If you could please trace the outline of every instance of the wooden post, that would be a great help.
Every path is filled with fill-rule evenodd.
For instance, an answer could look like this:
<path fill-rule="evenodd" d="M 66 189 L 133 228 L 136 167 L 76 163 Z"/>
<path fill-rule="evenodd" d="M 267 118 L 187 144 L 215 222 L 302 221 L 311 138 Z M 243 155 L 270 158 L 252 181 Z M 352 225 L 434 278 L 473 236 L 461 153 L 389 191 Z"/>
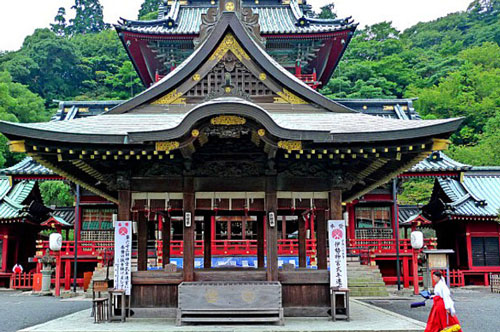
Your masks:
<path fill-rule="evenodd" d="M 3 235 L 2 250 L 2 255 L 3 255 L 2 259 L 2 263 L 1 270 L 5 272 L 7 272 L 8 251 L 8 235 Z"/>
<path fill-rule="evenodd" d="M 163 266 L 170 264 L 171 253 L 170 249 L 171 245 L 171 220 L 170 216 L 162 216 L 163 225 L 162 230 L 162 245 L 163 249 L 162 254 L 162 258 Z"/>
<path fill-rule="evenodd" d="M 246 240 L 246 230 L 247 218 L 245 214 L 244 216 L 242 216 L 241 222 L 242 236 L 242 240 Z"/>
<path fill-rule="evenodd" d="M 299 215 L 298 226 L 298 251 L 299 268 L 306 268 L 306 222 L 305 218 L 309 218 L 303 215 Z"/>
<path fill-rule="evenodd" d="M 287 239 L 286 226 L 286 216 L 282 216 L 282 239 L 285 240 Z"/>
<path fill-rule="evenodd" d="M 194 248 L 195 214 L 195 205 L 194 182 L 192 177 L 186 177 L 184 180 L 183 209 L 184 214 L 183 223 L 183 263 L 184 281 L 194 281 Z M 189 226 L 186 223 L 188 218 L 192 219 Z"/>
<path fill-rule="evenodd" d="M 119 190 L 118 193 L 119 204 L 118 207 L 118 220 L 121 221 L 131 221 L 131 194 L 130 190 Z"/>
<path fill-rule="evenodd" d="M 258 215 L 257 218 L 257 256 L 258 268 L 264 268 L 264 216 L 262 215 Z"/>
<path fill-rule="evenodd" d="M 65 275 L 65 290 L 68 291 L 70 290 L 71 272 L 71 261 L 68 259 L 66 259 L 65 264 L 65 272 L 64 277 Z"/>
<path fill-rule="evenodd" d="M 227 222 L 226 220 L 227 230 L 227 240 L 231 240 L 232 230 L 232 221 L 229 216 Z"/>
<path fill-rule="evenodd" d="M 204 220 L 204 268 L 211 268 L 212 252 L 212 240 L 211 236 L 212 232 L 212 216 L 208 215 L 204 215 Z"/>
<path fill-rule="evenodd" d="M 327 270 L 327 225 L 326 214 L 325 210 L 316 210 L 317 237 L 316 245 L 317 253 L 317 263 L 318 269 Z"/>
<path fill-rule="evenodd" d="M 278 247 L 277 240 L 277 201 L 276 178 L 272 177 L 266 178 L 266 203 L 267 219 L 265 224 L 266 234 L 267 256 L 267 281 L 278 281 L 278 256 L 277 251 Z"/>
<path fill-rule="evenodd" d="M 410 284 L 409 264 L 409 257 L 405 256 L 404 258 L 403 256 L 403 287 L 405 288 L 409 288 Z"/>
<path fill-rule="evenodd" d="M 61 251 L 57 251 L 56 253 L 55 251 L 56 261 L 55 281 L 55 296 L 59 297 L 60 295 L 61 274 Z"/>
<path fill-rule="evenodd" d="M 340 190 L 332 189 L 329 194 L 330 208 L 330 214 L 329 216 L 331 220 L 341 220 L 343 219 L 342 210 L 342 194 L 341 190 Z"/>
<path fill-rule="evenodd" d="M 139 211 L 138 216 L 138 225 L 137 229 L 138 247 L 137 261 L 138 271 L 146 271 L 148 262 L 148 252 L 147 245 L 148 233 L 147 220 L 145 211 Z"/>

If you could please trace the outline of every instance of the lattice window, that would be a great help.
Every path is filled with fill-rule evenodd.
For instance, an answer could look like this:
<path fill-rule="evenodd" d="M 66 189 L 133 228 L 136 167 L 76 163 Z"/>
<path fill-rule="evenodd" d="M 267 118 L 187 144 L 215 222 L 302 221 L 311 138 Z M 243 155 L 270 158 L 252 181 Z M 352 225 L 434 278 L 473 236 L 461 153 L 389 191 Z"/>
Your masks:
<path fill-rule="evenodd" d="M 356 229 L 355 231 L 357 240 L 358 239 L 392 239 L 393 237 L 393 230 L 391 229 L 369 228 L 365 228 L 361 229 Z"/>
<path fill-rule="evenodd" d="M 204 78 L 189 91 L 184 95 L 188 97 L 205 97 L 210 94 L 219 92 L 226 84 L 226 73 L 231 73 L 231 79 L 230 83 L 233 87 L 233 89 L 241 91 L 250 96 L 272 96 L 275 94 L 269 89 L 245 67 L 239 62 L 232 63 L 229 67 L 225 62 L 221 61 Z"/>
<path fill-rule="evenodd" d="M 391 229 L 392 222 L 391 217 L 391 207 L 356 207 L 355 211 L 356 221 L 356 229 L 369 228 L 386 228 Z"/>
<path fill-rule="evenodd" d="M 113 230 L 112 215 L 117 213 L 116 209 L 86 209 L 88 208 L 82 210 L 82 231 L 97 231 L 101 230 L 104 231 L 108 231 Z"/>

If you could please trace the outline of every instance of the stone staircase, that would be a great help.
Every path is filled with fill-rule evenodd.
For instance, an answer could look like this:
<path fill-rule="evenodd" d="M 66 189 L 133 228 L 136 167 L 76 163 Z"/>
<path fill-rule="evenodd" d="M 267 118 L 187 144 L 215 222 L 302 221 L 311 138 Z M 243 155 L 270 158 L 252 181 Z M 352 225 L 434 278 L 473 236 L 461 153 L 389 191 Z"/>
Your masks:
<path fill-rule="evenodd" d="M 349 257 L 347 262 L 348 278 L 348 288 L 349 286 L 351 296 L 368 297 L 383 297 L 389 295 L 379 269 L 377 266 L 361 265 L 358 257 Z"/>

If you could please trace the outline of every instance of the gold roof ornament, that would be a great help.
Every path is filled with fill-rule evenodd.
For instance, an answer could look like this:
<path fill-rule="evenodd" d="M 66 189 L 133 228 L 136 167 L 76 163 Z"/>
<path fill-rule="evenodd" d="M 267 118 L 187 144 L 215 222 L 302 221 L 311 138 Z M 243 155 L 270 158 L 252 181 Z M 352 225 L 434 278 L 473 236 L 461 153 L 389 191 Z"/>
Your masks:
<path fill-rule="evenodd" d="M 250 57 L 237 41 L 233 34 L 227 33 L 224 38 L 218 47 L 208 60 L 212 61 L 215 60 L 220 61 L 225 55 L 229 50 L 238 58 L 241 62 L 243 59 L 250 60 Z"/>
<path fill-rule="evenodd" d="M 246 119 L 238 116 L 228 115 L 223 115 L 212 118 L 210 122 L 213 125 L 242 125 L 246 124 Z"/>
<path fill-rule="evenodd" d="M 167 105 L 172 104 L 185 105 L 186 103 L 186 98 L 181 98 L 182 94 L 175 89 L 174 89 L 167 94 L 152 102 L 153 105 Z"/>
<path fill-rule="evenodd" d="M 308 102 L 297 96 L 288 90 L 284 88 L 282 92 L 278 92 L 276 93 L 280 96 L 274 98 L 274 103 L 279 103 L 284 104 L 282 103 L 293 104 L 308 104 Z"/>
<path fill-rule="evenodd" d="M 175 141 L 164 141 L 162 142 L 156 142 L 155 147 L 156 151 L 166 151 L 168 152 L 175 149 L 179 148 L 180 144 L 179 142 Z"/>
<path fill-rule="evenodd" d="M 278 143 L 278 147 L 282 149 L 284 149 L 288 151 L 301 151 L 302 149 L 302 142 L 300 141 L 279 141 Z"/>

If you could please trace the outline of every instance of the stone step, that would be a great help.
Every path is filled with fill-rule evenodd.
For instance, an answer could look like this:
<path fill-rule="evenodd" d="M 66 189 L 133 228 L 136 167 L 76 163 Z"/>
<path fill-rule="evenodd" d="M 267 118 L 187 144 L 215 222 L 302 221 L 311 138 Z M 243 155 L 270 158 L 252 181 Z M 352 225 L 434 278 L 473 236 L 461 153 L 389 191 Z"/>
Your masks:
<path fill-rule="evenodd" d="M 350 295 L 360 297 L 383 297 L 389 295 L 383 281 L 382 274 L 377 266 L 362 265 L 358 262 L 349 262 L 347 267 L 348 275 L 348 286 L 350 290 Z"/>

